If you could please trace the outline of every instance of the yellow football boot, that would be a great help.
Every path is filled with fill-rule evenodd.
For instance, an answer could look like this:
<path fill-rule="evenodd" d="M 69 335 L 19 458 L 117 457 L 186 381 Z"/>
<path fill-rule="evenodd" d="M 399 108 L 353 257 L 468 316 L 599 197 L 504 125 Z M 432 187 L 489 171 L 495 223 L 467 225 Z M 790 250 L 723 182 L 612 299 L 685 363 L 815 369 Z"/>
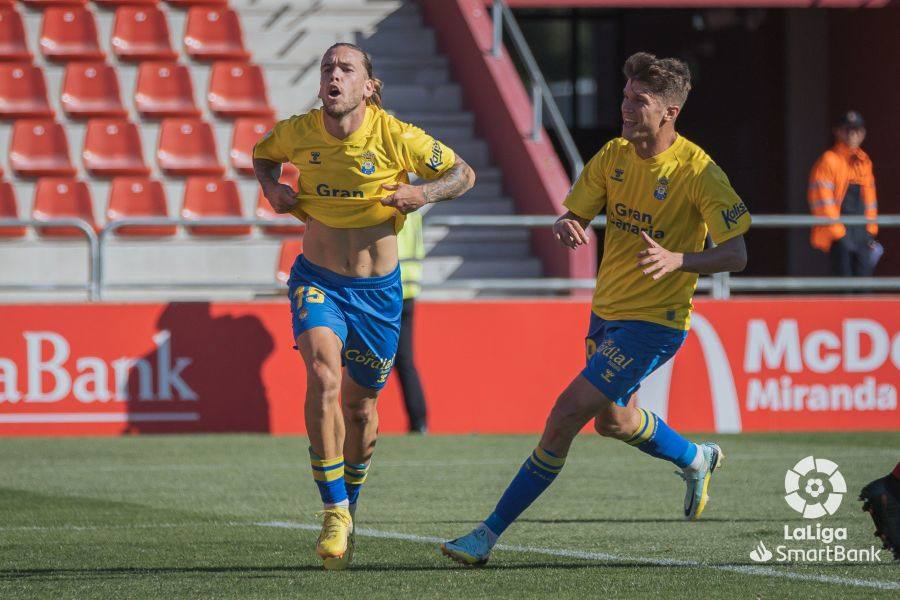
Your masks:
<path fill-rule="evenodd" d="M 349 539 L 352 529 L 352 518 L 348 509 L 340 507 L 326 509 L 316 514 L 323 517 L 323 525 L 316 544 L 316 552 L 321 559 L 339 559 L 348 553 Z"/>
<path fill-rule="evenodd" d="M 323 567 L 327 570 L 332 570 L 337 571 L 347 569 L 351 564 L 355 548 L 355 534 L 352 530 L 348 539 L 346 552 L 340 558 L 325 558 L 323 561 Z"/>

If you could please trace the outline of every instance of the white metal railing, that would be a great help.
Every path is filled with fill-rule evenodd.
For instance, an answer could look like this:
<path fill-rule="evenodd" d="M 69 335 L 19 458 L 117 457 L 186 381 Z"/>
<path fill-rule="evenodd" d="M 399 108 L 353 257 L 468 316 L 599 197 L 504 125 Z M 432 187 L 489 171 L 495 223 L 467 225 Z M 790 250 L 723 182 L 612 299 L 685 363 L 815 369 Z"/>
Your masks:
<path fill-rule="evenodd" d="M 533 111 L 531 139 L 538 142 L 543 126 L 544 105 L 550 121 L 559 138 L 563 150 L 570 164 L 572 181 L 576 180 L 583 169 L 584 162 L 564 120 L 553 96 L 511 10 L 504 0 L 494 0 L 492 8 L 493 31 L 492 56 L 498 60 L 502 55 L 504 28 L 509 35 L 513 48 L 521 59 L 530 80 Z"/>
<path fill-rule="evenodd" d="M 900 277 L 734 277 L 726 272 L 698 279 L 697 290 L 711 292 L 713 297 L 719 299 L 728 299 L 732 291 L 755 292 L 872 290 L 870 291 L 900 291 Z M 485 290 L 577 290 L 592 289 L 596 282 L 592 279 L 562 279 L 522 278 L 513 280 L 499 279 L 448 280 L 434 287 L 480 291 Z M 752 229 L 792 228 L 829 225 L 839 223 L 846 225 L 863 225 L 874 223 L 884 227 L 900 227 L 900 215 L 883 215 L 873 220 L 862 216 L 846 216 L 836 219 L 806 215 L 784 215 L 762 214 L 752 216 Z M 547 215 L 531 215 L 439 216 L 425 216 L 425 226 L 541 228 L 552 227 L 559 216 Z M 596 228 L 605 228 L 607 224 L 606 216 L 599 216 L 589 224 Z"/>
<path fill-rule="evenodd" d="M 887 227 L 900 227 L 900 215 L 882 215 L 873 220 L 862 216 L 845 216 L 838 219 L 830 219 L 826 217 L 816 217 L 809 215 L 792 215 L 760 214 L 752 216 L 752 228 L 793 228 L 828 225 L 840 223 L 847 225 L 864 225 L 872 223 Z M 425 215 L 424 219 L 428 225 L 437 226 L 498 227 L 529 228 L 552 227 L 559 215 L 529 215 L 429 216 Z M 604 228 L 608 222 L 605 216 L 600 216 L 591 221 L 591 227 Z"/>
<path fill-rule="evenodd" d="M 65 218 L 61 217 L 45 220 L 9 218 L 0 218 L 0 227 L 35 227 L 56 229 L 76 227 L 88 242 L 88 257 L 89 263 L 88 280 L 82 284 L 24 283 L 25 284 L 0 283 L 0 290 L 23 291 L 57 291 L 64 290 L 87 291 L 91 300 L 99 299 L 93 293 L 93 284 L 101 268 L 99 263 L 100 251 L 99 237 L 93 226 L 85 220 L 78 218 Z"/>
<path fill-rule="evenodd" d="M 251 225 L 263 227 L 272 226 L 295 226 L 299 223 L 295 217 L 289 216 L 262 219 L 258 218 L 228 217 L 206 217 L 194 219 L 176 219 L 164 217 L 128 217 L 109 222 L 99 233 L 99 253 L 98 268 L 95 272 L 92 290 L 92 299 L 100 300 L 106 287 L 104 283 L 106 241 L 119 229 L 130 226 L 164 226 L 171 225 L 202 228 L 211 227 Z M 260 288 L 245 283 L 225 282 L 179 283 L 158 284 L 150 282 L 144 283 L 131 283 L 114 286 L 118 288 L 141 288 L 152 289 L 189 288 L 193 289 L 211 287 L 219 288 L 228 287 L 245 289 L 249 287 Z M 264 286 L 264 289 L 281 289 L 281 286 Z"/>
<path fill-rule="evenodd" d="M 76 227 L 88 242 L 89 258 L 89 279 L 83 284 L 60 284 L 46 283 L 34 284 L 0 283 L 0 290 L 15 291 L 41 290 L 45 291 L 86 290 L 91 301 L 101 300 L 106 289 L 115 288 L 173 289 L 238 288 L 271 292 L 284 287 L 276 285 L 255 285 L 231 282 L 177 283 L 131 283 L 110 285 L 105 282 L 106 246 L 113 233 L 125 226 L 186 226 L 198 228 L 243 225 L 262 227 L 298 224 L 293 217 L 265 219 L 234 217 L 191 219 L 177 219 L 162 217 L 124 218 L 109 222 L 97 233 L 88 222 L 75 218 L 59 218 L 47 220 L 1 218 L 0 227 L 20 227 L 25 226 L 47 228 Z M 715 298 L 728 298 L 731 292 L 872 290 L 877 291 L 900 291 L 900 277 L 734 277 L 727 273 L 711 277 L 700 277 L 698 291 L 710 291 Z M 428 289 L 458 289 L 476 291 L 566 291 L 593 289 L 595 279 L 536 278 L 496 278 L 492 279 L 458 279 L 422 286 Z M 541 228 L 551 227 L 559 217 L 551 215 L 535 215 L 433 216 L 425 215 L 425 227 L 486 227 Z M 764 215 L 753 215 L 753 228 L 792 228 L 834 224 L 861 225 L 874 222 L 883 227 L 900 227 L 900 215 L 883 215 L 874 220 L 859 216 L 850 216 L 834 219 L 804 215 Z M 599 217 L 590 223 L 594 228 L 605 228 L 607 221 L 605 217 Z"/>

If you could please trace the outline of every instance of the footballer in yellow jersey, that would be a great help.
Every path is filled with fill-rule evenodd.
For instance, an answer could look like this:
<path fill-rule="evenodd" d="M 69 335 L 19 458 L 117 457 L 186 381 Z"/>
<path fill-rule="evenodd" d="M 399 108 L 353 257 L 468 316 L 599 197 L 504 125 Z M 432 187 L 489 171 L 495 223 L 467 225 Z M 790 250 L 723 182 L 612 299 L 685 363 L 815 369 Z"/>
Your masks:
<path fill-rule="evenodd" d="M 698 278 L 697 272 L 677 271 L 655 281 L 635 268 L 635 255 L 648 247 L 644 234 L 658 245 L 674 252 L 697 253 L 702 251 L 708 232 L 716 245 L 747 232 L 750 220 L 746 206 L 733 189 L 724 173 L 701 148 L 679 135 L 668 149 L 645 160 L 638 155 L 633 144 L 624 138 L 617 138 L 607 143 L 588 163 L 563 204 L 575 216 L 588 221 L 603 213 L 607 218 L 603 256 L 593 303 L 593 313 L 605 320 L 640 320 L 678 329 L 688 329 L 692 298 Z"/>
<path fill-rule="evenodd" d="M 686 338 L 697 274 L 742 270 L 747 260 L 743 237 L 750 225 L 749 213 L 721 170 L 703 150 L 675 132 L 675 123 L 690 90 L 690 73 L 686 64 L 676 59 L 659 59 L 649 53 L 636 53 L 627 60 L 623 71 L 627 79 L 622 106 L 622 136 L 607 143 L 586 166 L 564 203 L 568 211 L 557 221 L 553 231 L 560 242 L 573 249 L 588 242 L 585 229 L 593 218 L 604 212 L 608 218 L 604 248 L 586 341 L 586 366 L 557 399 L 540 442 L 500 499 L 493 513 L 470 533 L 440 545 L 443 553 L 470 566 L 484 564 L 499 536 L 548 487 L 562 469 L 574 436 L 593 418 L 598 433 L 627 442 L 650 455 L 675 463 L 687 485 L 683 510 L 684 518 L 695 521 L 707 507 L 709 479 L 725 458 L 720 446 L 710 443 L 694 444 L 673 430 L 658 416 L 631 401 L 642 380 L 675 355 Z M 717 246 L 703 249 L 708 232 Z"/>
<path fill-rule="evenodd" d="M 382 204 L 382 200 L 391 195 L 391 190 L 383 186 L 409 182 L 408 172 L 412 172 L 424 179 L 434 179 L 455 165 L 455 155 L 453 151 L 418 128 L 397 119 L 378 106 L 371 104 L 366 106 L 362 125 L 344 139 L 336 139 L 324 127 L 324 109 L 317 109 L 279 122 L 254 148 L 254 157 L 280 163 L 291 162 L 299 171 L 297 202 L 290 212 L 303 221 L 312 218 L 333 228 L 356 228 L 367 227 L 391 221 L 398 232 L 402 227 L 405 215 L 392 206 Z"/>
<path fill-rule="evenodd" d="M 427 203 L 458 197 L 474 184 L 474 172 L 457 154 L 416 127 L 397 120 L 381 108 L 381 82 L 373 77 L 371 58 L 357 46 L 343 43 L 332 46 L 321 59 L 319 96 L 323 108 L 279 122 L 255 145 L 252 165 L 265 195 L 277 213 L 292 213 L 307 223 L 303 252 L 294 263 L 288 283 L 294 338 L 306 367 L 307 386 L 304 411 L 312 473 L 324 505 L 323 526 L 315 547 L 326 569 L 347 569 L 354 550 L 353 521 L 361 487 L 366 479 L 377 436 L 376 400 L 393 366 L 400 333 L 402 290 L 396 238 L 406 215 Z M 289 162 L 299 168 L 298 191 L 279 183 L 281 164 Z M 410 185 L 409 171 L 427 181 L 421 185 Z"/>

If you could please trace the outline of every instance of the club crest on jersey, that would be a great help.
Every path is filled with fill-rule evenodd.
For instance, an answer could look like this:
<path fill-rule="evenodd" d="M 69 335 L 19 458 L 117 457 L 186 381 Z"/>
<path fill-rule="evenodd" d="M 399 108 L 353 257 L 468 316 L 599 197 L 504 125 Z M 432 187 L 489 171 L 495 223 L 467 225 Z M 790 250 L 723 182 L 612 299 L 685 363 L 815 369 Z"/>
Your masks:
<path fill-rule="evenodd" d="M 624 181 L 623 174 L 624 176 L 624 169 L 622 169 L 616 168 L 613 175 L 611 175 L 611 179 L 615 181 L 622 182 Z"/>
<path fill-rule="evenodd" d="M 662 177 L 658 179 L 657 185 L 653 193 L 654 198 L 659 201 L 662 201 L 666 199 L 668 192 L 668 187 L 669 181 L 667 177 Z"/>
<path fill-rule="evenodd" d="M 376 157 L 374 153 L 370 151 L 366 151 L 360 155 L 364 162 L 362 164 L 360 168 L 361 172 L 366 175 L 371 175 L 376 171 L 375 163 Z"/>
<path fill-rule="evenodd" d="M 321 160 L 320 159 L 320 152 L 316 151 L 312 151 L 310 157 L 309 163 L 312 164 L 317 165 L 322 164 Z"/>

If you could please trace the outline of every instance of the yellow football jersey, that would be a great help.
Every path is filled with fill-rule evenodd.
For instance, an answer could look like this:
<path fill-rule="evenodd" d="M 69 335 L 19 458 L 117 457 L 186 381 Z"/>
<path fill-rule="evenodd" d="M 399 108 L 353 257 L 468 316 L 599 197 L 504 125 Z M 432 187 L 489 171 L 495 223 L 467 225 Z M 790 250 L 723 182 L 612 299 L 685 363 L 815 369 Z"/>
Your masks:
<path fill-rule="evenodd" d="M 651 159 L 643 159 L 637 155 L 632 144 L 622 138 L 611 139 L 588 163 L 563 204 L 572 212 L 585 219 L 592 219 L 605 209 L 608 222 L 605 232 L 603 256 L 593 299 L 593 312 L 606 320 L 642 320 L 680 329 L 688 329 L 693 295 L 698 278 L 698 274 L 679 271 L 672 272 L 655 281 L 638 264 L 637 254 L 648 246 L 639 234 L 643 230 L 663 247 L 674 252 L 698 252 L 703 250 L 707 231 L 716 244 L 745 233 L 751 224 L 748 209 L 733 189 L 724 173 L 701 148 L 680 135 L 671 147 Z"/>
<path fill-rule="evenodd" d="M 453 166 L 456 157 L 453 151 L 418 128 L 395 118 L 376 106 L 368 105 L 362 126 L 343 140 L 333 137 L 324 129 L 323 112 L 320 108 L 279 122 L 255 145 L 253 157 L 281 163 L 290 162 L 299 169 L 297 205 L 291 213 L 303 221 L 311 217 L 329 226 L 339 228 L 358 228 L 376 225 L 395 217 L 395 231 L 402 229 L 404 216 L 393 208 L 383 206 L 379 201 L 394 192 L 383 189 L 384 184 L 409 183 L 408 171 L 426 179 L 434 178 Z"/>

